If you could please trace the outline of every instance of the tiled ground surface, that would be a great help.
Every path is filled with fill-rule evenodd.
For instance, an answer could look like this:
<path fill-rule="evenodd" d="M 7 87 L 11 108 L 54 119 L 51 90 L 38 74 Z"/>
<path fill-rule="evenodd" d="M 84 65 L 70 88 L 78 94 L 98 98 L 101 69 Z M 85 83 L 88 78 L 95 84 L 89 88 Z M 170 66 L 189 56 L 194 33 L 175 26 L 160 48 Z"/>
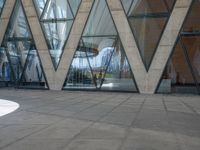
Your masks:
<path fill-rule="evenodd" d="M 20 104 L 20 108 L 16 111 L 0 118 L 0 150 L 200 150 L 200 96 L 184 95 L 143 95 L 128 93 L 114 93 L 92 92 L 78 92 L 56 91 L 17 90 L 9 89 L 0 89 L 0 98 L 14 101 Z"/>

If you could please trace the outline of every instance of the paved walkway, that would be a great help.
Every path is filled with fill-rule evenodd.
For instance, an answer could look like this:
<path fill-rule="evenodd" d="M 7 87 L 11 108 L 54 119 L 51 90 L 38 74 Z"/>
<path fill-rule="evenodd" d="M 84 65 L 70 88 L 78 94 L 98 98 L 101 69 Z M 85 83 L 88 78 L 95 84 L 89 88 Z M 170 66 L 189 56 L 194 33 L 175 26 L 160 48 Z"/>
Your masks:
<path fill-rule="evenodd" d="M 15 101 L 20 105 L 20 108 L 13 113 L 0 117 L 0 150 L 200 150 L 200 96 L 176 95 L 143 95 L 127 93 L 114 93 L 92 92 L 43 91 L 29 90 L 12 90 L 0 89 L 0 98 Z"/>

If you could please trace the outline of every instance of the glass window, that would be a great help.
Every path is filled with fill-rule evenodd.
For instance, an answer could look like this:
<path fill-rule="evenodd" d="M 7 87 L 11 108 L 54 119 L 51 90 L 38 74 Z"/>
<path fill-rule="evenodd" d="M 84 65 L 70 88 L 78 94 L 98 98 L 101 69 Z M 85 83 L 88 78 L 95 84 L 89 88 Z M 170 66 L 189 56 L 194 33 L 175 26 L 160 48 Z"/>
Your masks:
<path fill-rule="evenodd" d="M 38 15 L 40 16 L 40 20 L 46 39 L 48 47 L 52 60 L 55 69 L 57 69 L 66 42 L 70 32 L 72 25 L 80 4 L 81 0 L 44 0 L 35 0 L 35 4 L 37 8 Z"/>
<path fill-rule="evenodd" d="M 48 1 L 46 0 L 34 0 L 35 4 L 35 6 L 37 10 L 39 17 L 40 17 L 42 13 L 45 6 L 45 3 Z"/>
<path fill-rule="evenodd" d="M 173 5 L 175 1 L 176 0 L 121 0 L 128 18 L 128 19 L 139 49 L 144 63 L 148 71 L 148 69 L 151 63 L 151 61 L 155 52 L 159 41 L 165 26 L 172 10 Z"/>
<path fill-rule="evenodd" d="M 185 51 L 182 46 L 182 44 L 183 43 L 179 42 L 176 47 L 172 57 L 169 61 L 164 72 L 160 86 L 158 90 L 159 93 L 164 93 L 162 92 L 171 93 L 198 93 L 196 85 L 194 79 L 192 75 L 191 70 L 186 57 Z"/>
<path fill-rule="evenodd" d="M 83 36 L 87 36 L 108 35 L 117 35 L 116 28 L 115 30 L 114 24 L 112 20 L 111 14 L 110 13 L 105 2 L 105 0 L 96 0 L 94 4 L 86 26 L 84 31 Z"/>
<path fill-rule="evenodd" d="M 199 13 L 200 7 L 200 0 L 194 0 L 191 10 L 187 19 L 184 25 L 183 31 L 188 32 L 186 31 L 191 32 L 196 32 L 194 31 L 199 32 L 200 30 L 200 17 Z"/>
<path fill-rule="evenodd" d="M 12 72 L 10 66 L 8 58 L 6 53 L 5 48 L 1 47 L 0 48 L 0 87 L 3 86 L 9 86 L 9 85 L 13 80 Z"/>
<path fill-rule="evenodd" d="M 200 2 L 199 0 L 195 0 L 188 15 L 184 24 L 183 27 L 179 40 L 166 67 L 159 86 L 158 91 L 160 93 L 168 93 L 172 92 L 179 93 L 200 93 L 200 40 L 200 23 L 199 21 L 200 17 L 199 10 L 200 6 Z"/>
<path fill-rule="evenodd" d="M 68 3 L 67 0 L 50 0 L 49 3 L 46 4 L 45 9 L 43 13 L 42 19 L 65 19 L 63 18 L 68 19 L 73 19 L 73 17 L 72 12 Z"/>
<path fill-rule="evenodd" d="M 95 0 L 94 4 L 84 31 L 78 47 L 76 51 L 65 83 L 63 89 L 82 89 L 101 90 L 124 91 L 137 91 L 129 65 L 121 43 L 119 38 L 114 24 L 110 13 L 105 0 Z"/>
<path fill-rule="evenodd" d="M 47 86 L 42 69 L 41 68 L 41 64 L 36 50 L 34 44 L 30 30 L 20 1 L 17 1 L 16 5 L 13 12 L 6 32 L 3 43 L 3 48 L 1 48 L 1 59 L 2 57 L 1 66 L 2 69 L 0 77 L 4 79 L 4 81 L 12 81 L 14 86 L 20 86 L 34 88 L 47 88 Z"/>

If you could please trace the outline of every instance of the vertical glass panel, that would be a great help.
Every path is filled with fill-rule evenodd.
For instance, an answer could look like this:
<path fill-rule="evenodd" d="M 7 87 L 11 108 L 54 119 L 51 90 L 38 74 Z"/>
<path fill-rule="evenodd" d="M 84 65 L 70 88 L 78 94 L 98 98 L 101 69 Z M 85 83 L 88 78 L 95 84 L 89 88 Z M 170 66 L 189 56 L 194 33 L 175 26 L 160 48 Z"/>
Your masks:
<path fill-rule="evenodd" d="M 32 47 L 29 52 L 26 60 L 26 64 L 24 68 L 22 76 L 20 82 L 20 87 L 41 88 L 47 88 L 47 87 L 44 76 L 41 66 L 39 58 L 37 54 L 37 51 Z"/>
<path fill-rule="evenodd" d="M 6 0 L 0 0 L 0 16 L 2 11 L 5 1 Z"/>
<path fill-rule="evenodd" d="M 40 6 L 37 10 L 40 17 L 41 14 L 40 20 L 46 39 L 51 58 L 55 69 L 57 69 L 58 66 L 60 61 L 64 47 L 69 35 L 74 19 L 74 17 L 76 14 L 81 0 L 44 0 L 46 1 L 39 0 L 35 0 L 36 6 L 38 2 Z"/>
<path fill-rule="evenodd" d="M 106 4 L 105 0 L 96 0 L 94 4 L 90 15 L 84 31 L 83 36 L 87 36 L 108 35 L 117 35 L 115 27 L 110 13 Z"/>
<path fill-rule="evenodd" d="M 62 51 L 65 44 L 65 42 L 69 34 L 71 26 L 72 26 L 73 21 L 68 21 L 66 22 L 59 22 L 55 23 L 47 22 L 43 23 L 43 26 L 45 31 L 46 39 L 47 37 L 48 48 L 50 52 L 55 69 L 59 63 L 61 55 L 62 55 Z"/>
<path fill-rule="evenodd" d="M 188 37 L 182 37 L 183 42 L 185 47 L 186 48 L 189 60 L 190 65 L 191 64 L 193 71 L 193 72 L 197 81 L 200 87 L 200 36 L 190 36 Z"/>
<path fill-rule="evenodd" d="M 34 45 L 28 23 L 27 22 L 26 17 L 24 13 L 22 8 L 21 1 L 17 1 L 8 26 L 6 33 L 4 37 L 3 46 L 7 52 L 8 57 L 7 60 L 4 56 L 4 61 L 8 61 L 9 63 L 10 69 L 12 74 L 14 78 L 15 83 L 18 87 L 21 83 L 23 77 L 23 80 L 27 79 L 29 82 L 32 81 L 36 82 L 36 80 L 32 77 L 37 73 L 36 69 L 34 70 L 29 68 L 33 68 L 33 64 L 37 64 L 39 63 L 39 59 L 34 58 L 39 56 L 36 55 L 36 49 L 35 51 Z M 38 73 L 42 71 L 40 66 L 38 65 L 34 65 L 36 66 L 34 67 L 38 69 Z M 35 87 L 35 84 L 28 84 L 29 86 L 27 87 Z M 46 86 L 40 86 L 40 88 L 46 88 Z M 29 69 L 29 73 L 27 73 L 27 66 Z M 6 66 L 7 71 L 8 67 Z M 5 73 L 8 74 L 8 71 Z M 34 55 L 33 53 L 34 50 Z"/>
<path fill-rule="evenodd" d="M 137 14 L 142 14 L 146 13 L 144 14 L 155 13 L 165 12 L 169 11 L 167 9 L 168 6 L 167 3 L 164 2 L 165 0 L 134 0 L 130 8 L 130 10 L 128 14 L 128 16 L 136 15 Z M 168 1 L 174 1 L 172 0 L 166 0 Z"/>
<path fill-rule="evenodd" d="M 109 62 L 108 63 L 106 73 L 104 77 L 104 80 L 101 89 L 104 90 L 124 91 L 130 91 L 137 92 L 137 89 L 133 80 L 133 76 L 131 72 L 129 64 L 122 46 L 120 41 L 118 41 L 115 45 L 115 46 L 112 53 L 110 55 L 111 55 L 111 58 Z M 107 54 L 107 58 L 109 56 L 109 54 Z"/>
<path fill-rule="evenodd" d="M 158 91 L 158 93 L 198 93 L 196 85 L 190 69 L 189 66 L 188 62 L 186 58 L 186 55 L 183 48 L 182 47 L 181 43 L 179 42 L 176 47 L 171 59 L 169 61 L 164 72 Z"/>
<path fill-rule="evenodd" d="M 73 16 L 71 10 L 67 1 L 68 0 L 49 0 L 44 10 L 42 19 L 65 19 L 63 18 L 68 19 L 73 19 Z"/>
<path fill-rule="evenodd" d="M 134 84 L 132 76 L 133 75 L 129 76 L 126 69 L 130 68 L 123 52 L 123 55 L 121 51 L 121 46 L 119 43 L 116 47 L 118 37 L 117 32 L 110 13 L 107 4 L 105 0 L 95 0 L 87 22 L 80 42 L 73 59 L 66 81 L 63 88 L 66 89 L 81 89 L 104 90 L 108 90 L 131 91 L 137 91 Z M 125 87 L 127 81 L 125 76 L 127 76 L 127 80 L 130 77 L 131 82 Z M 121 55 L 124 58 L 121 61 Z M 119 69 L 119 64 L 121 65 Z"/>
<path fill-rule="evenodd" d="M 9 53 L 10 61 L 12 67 L 14 72 L 16 82 L 20 80 L 23 69 L 24 68 L 28 53 L 31 45 L 30 46 L 30 42 L 26 41 L 17 41 L 13 42 L 7 42 L 7 45 L 6 45 L 8 53 Z"/>
<path fill-rule="evenodd" d="M 142 18 L 144 19 L 139 18 L 135 18 L 133 19 L 131 18 L 129 19 L 131 27 L 133 31 L 141 53 L 143 59 L 146 67 L 148 68 L 151 62 L 152 57 L 155 51 L 155 49 L 159 40 L 165 24 L 166 22 L 166 18 L 159 18 L 155 20 L 154 18 Z"/>
<path fill-rule="evenodd" d="M 83 38 L 84 45 L 85 51 L 86 49 L 86 54 L 88 58 L 93 74 L 95 85 L 98 87 L 96 88 L 101 88 L 101 84 L 102 85 L 104 80 L 103 80 L 105 73 L 110 61 L 111 57 L 113 53 L 116 39 L 116 37 L 90 37 L 86 38 Z"/>
<path fill-rule="evenodd" d="M 11 15 L 10 23 L 8 27 L 7 32 L 5 35 L 9 37 L 18 37 L 27 38 L 31 38 L 31 36 L 28 24 L 27 24 L 25 16 L 21 5 L 19 4 L 17 4 L 15 8 L 15 13 L 13 13 L 12 17 Z"/>
<path fill-rule="evenodd" d="M 94 84 L 93 77 L 91 69 L 88 58 L 87 59 L 86 51 L 85 47 L 84 47 L 82 42 L 80 42 L 76 52 L 73 59 L 72 63 L 68 72 L 68 76 L 65 83 L 63 88 L 66 89 L 96 89 L 95 82 Z"/>
<path fill-rule="evenodd" d="M 144 63 L 148 71 L 148 69 L 151 63 L 151 61 L 155 52 L 159 41 L 165 26 L 172 10 L 173 5 L 175 1 L 176 0 L 129 0 L 131 1 L 126 0 L 122 0 L 122 3 L 124 7 L 126 13 L 132 30 L 134 35 Z"/>
<path fill-rule="evenodd" d="M 37 10 L 39 17 L 40 17 L 42 13 L 44 8 L 47 1 L 48 0 L 34 0 L 35 6 Z"/>
<path fill-rule="evenodd" d="M 194 2 L 192 6 L 191 10 L 186 21 L 184 25 L 183 31 L 188 32 L 200 32 L 200 16 L 199 12 L 200 8 L 200 0 L 194 0 Z"/>
<path fill-rule="evenodd" d="M 72 10 L 74 16 L 75 16 L 81 1 L 82 0 L 68 0 L 70 6 Z"/>
<path fill-rule="evenodd" d="M 11 81 L 13 81 L 12 71 L 11 70 L 8 59 L 5 49 L 6 48 L 0 47 L 0 87 L 9 86 L 10 83 L 11 85 Z"/>

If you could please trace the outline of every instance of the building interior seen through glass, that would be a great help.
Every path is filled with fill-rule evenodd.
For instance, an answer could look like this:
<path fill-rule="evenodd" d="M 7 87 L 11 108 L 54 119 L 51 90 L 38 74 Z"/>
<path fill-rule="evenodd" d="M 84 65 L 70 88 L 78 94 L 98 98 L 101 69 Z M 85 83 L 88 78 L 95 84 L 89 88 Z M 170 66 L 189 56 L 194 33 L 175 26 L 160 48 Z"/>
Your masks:
<path fill-rule="evenodd" d="M 166 25 L 172 11 L 175 0 L 121 0 L 128 19 L 137 44 L 142 58 L 145 66 L 147 70 L 149 69 L 150 65 L 158 44 Z"/>
<path fill-rule="evenodd" d="M 136 92 L 137 90 L 134 82 L 132 73 L 122 45 L 119 38 L 114 24 L 106 2 L 105 0 L 95 0 L 93 6 L 93 7 L 83 33 L 77 49 L 74 55 L 71 66 L 69 70 L 63 89 L 82 89 L 101 90 L 132 91 Z"/>
<path fill-rule="evenodd" d="M 94 0 L 94 1 L 78 45 L 71 62 L 66 78 L 63 89 L 100 90 L 125 91 L 138 92 L 137 86 L 122 43 L 117 31 L 108 7 L 106 0 Z M 11 86 L 31 88 L 48 88 L 42 66 L 34 40 L 31 33 L 23 7 L 20 0 L 17 0 L 12 13 L 0 49 L 0 86 Z M 200 0 L 193 0 L 187 16 L 185 20 L 175 46 L 167 63 L 163 70 L 163 74 L 157 88 L 158 93 L 200 93 Z M 166 25 L 171 14 L 176 0 L 121 0 L 122 5 L 143 61 L 147 71 L 150 66 L 159 42 Z M 33 2 L 48 48 L 55 71 L 59 64 L 62 54 L 73 24 L 80 6 L 81 0 L 33 0 Z M 0 15 L 2 15 L 2 10 L 6 0 L 0 0 Z"/>
<path fill-rule="evenodd" d="M 34 44 L 30 30 L 20 1 L 16 1 L 16 4 L 11 17 L 4 39 L 1 49 L 0 54 L 0 78 L 1 84 L 0 86 L 13 86 L 25 87 L 36 88 L 47 88 L 47 87 L 44 76 L 39 58 L 37 52 L 36 48 Z"/>
<path fill-rule="evenodd" d="M 161 82 L 158 89 L 158 92 L 165 92 L 169 93 L 173 92 L 178 93 L 200 93 L 200 12 L 199 14 L 200 6 L 200 0 L 194 0 L 192 6 L 183 26 L 183 28 L 177 43 L 171 56 L 166 67 L 162 77 Z"/>
<path fill-rule="evenodd" d="M 63 50 L 68 37 L 75 17 L 80 4 L 81 0 L 34 0 L 35 6 L 38 13 L 39 19 L 47 42 L 49 51 L 52 59 L 53 65 L 56 70 L 60 61 L 60 58 L 62 55 Z"/>

